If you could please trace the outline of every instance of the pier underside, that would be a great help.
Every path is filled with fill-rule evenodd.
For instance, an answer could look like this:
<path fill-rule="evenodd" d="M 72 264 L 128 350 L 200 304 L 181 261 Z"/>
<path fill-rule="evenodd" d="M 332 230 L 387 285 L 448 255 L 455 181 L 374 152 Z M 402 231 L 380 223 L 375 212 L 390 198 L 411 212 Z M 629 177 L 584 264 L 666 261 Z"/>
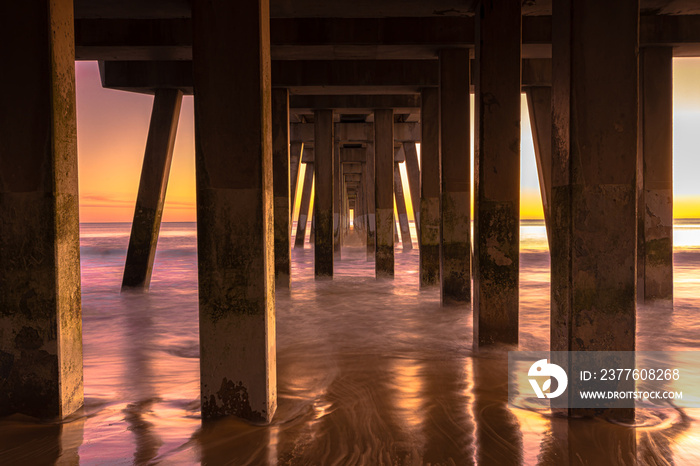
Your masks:
<path fill-rule="evenodd" d="M 439 322 L 458 326 L 473 348 L 432 367 L 425 361 L 450 354 L 452 347 L 416 354 L 414 366 L 398 367 L 393 352 L 359 375 L 341 351 L 338 371 L 382 381 L 371 389 L 381 401 L 409 399 L 400 380 L 407 371 L 428 371 L 421 383 L 428 399 L 419 421 L 412 418 L 410 405 L 379 409 L 374 415 L 384 420 L 396 416 L 377 437 L 409 428 L 413 439 L 424 438 L 418 458 L 435 463 L 462 455 L 503 464 L 523 456 L 516 425 L 498 392 L 484 387 L 505 384 L 505 373 L 483 374 L 502 364 L 503 348 L 518 348 L 520 329 L 520 174 L 521 94 L 525 94 L 532 124 L 551 260 L 551 350 L 636 350 L 636 308 L 644 302 L 673 302 L 672 213 L 672 57 L 700 55 L 700 6 L 694 1 L 624 0 L 474 1 L 162 0 L 57 0 L 34 7 L 11 1 L 0 21 L 1 55 L 19 71 L 0 73 L 7 99 L 0 109 L 0 342 L 0 415 L 18 413 L 47 418 L 67 416 L 83 405 L 77 151 L 74 60 L 98 60 L 103 88 L 155 95 L 122 284 L 124 289 L 149 290 L 183 94 L 194 95 L 201 418 L 232 416 L 272 425 L 279 404 L 279 419 L 291 419 L 288 388 L 297 364 L 276 337 L 276 320 L 296 306 L 278 291 L 294 289 L 304 266 L 314 271 L 321 301 L 345 261 L 363 261 L 380 281 L 409 286 L 397 272 L 402 254 L 416 259 L 413 301 L 438 298 L 427 307 L 403 303 L 395 312 L 440 313 Z M 319 410 L 319 423 L 352 423 L 338 376 L 321 388 L 337 411 L 327 415 L 313 402 L 303 408 Z M 446 429 L 465 451 L 437 454 L 431 434 Z M 461 374 L 473 373 L 473 419 L 468 419 Z M 496 421 L 512 448 L 496 453 L 488 423 Z M 629 432 L 609 427 L 614 445 L 627 445 Z M 443 410 L 460 414 L 444 425 L 434 419 Z M 314 262 L 292 262 L 312 246 Z M 300 367 L 319 377 L 330 367 Z M 567 440 L 569 459 L 582 452 Z M 366 307 L 375 284 L 366 284 Z M 272 435 L 269 428 L 247 436 Z M 294 216 L 298 186 L 301 198 Z"/>

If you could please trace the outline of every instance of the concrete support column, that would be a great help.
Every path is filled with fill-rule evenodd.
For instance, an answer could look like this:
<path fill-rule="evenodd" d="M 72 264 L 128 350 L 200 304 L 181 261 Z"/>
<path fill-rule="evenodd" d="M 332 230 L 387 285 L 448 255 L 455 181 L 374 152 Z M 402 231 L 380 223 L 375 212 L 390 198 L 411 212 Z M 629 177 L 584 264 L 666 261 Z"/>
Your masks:
<path fill-rule="evenodd" d="M 268 2 L 263 0 L 193 2 L 193 63 L 195 102 L 200 330 L 201 406 L 203 419 L 231 415 L 261 422 L 269 422 L 277 407 L 274 289 L 273 200 L 269 18 Z"/>
<path fill-rule="evenodd" d="M 309 239 L 310 244 L 313 244 L 315 249 L 315 216 L 312 211 L 311 219 L 311 223 L 310 228 L 311 228 L 310 232 Z"/>
<path fill-rule="evenodd" d="M 347 184 L 344 177 L 343 166 L 341 163 L 340 174 L 342 186 L 341 189 L 342 198 L 341 211 L 341 228 L 340 243 L 341 247 L 345 244 L 346 238 L 348 234 L 350 222 L 349 218 L 350 202 L 348 188 Z"/>
<path fill-rule="evenodd" d="M 309 217 L 309 213 L 311 200 L 311 195 L 314 179 L 314 164 L 311 162 L 307 162 L 305 168 L 305 174 L 302 189 L 302 195 L 300 203 L 300 207 L 298 216 L 296 236 L 294 247 L 296 249 L 303 249 L 306 235 L 306 229 Z M 313 149 L 305 147 L 303 152 L 308 153 L 313 152 Z"/>
<path fill-rule="evenodd" d="M 296 204 L 296 193 L 298 188 L 299 176 L 299 169 L 304 148 L 304 143 L 292 143 L 290 147 L 290 216 L 293 212 L 294 207 Z"/>
<path fill-rule="evenodd" d="M 365 213 L 366 207 L 366 202 L 364 198 L 364 182 L 361 182 L 358 187 L 356 193 L 354 223 L 354 228 L 362 242 L 366 241 L 366 236 L 365 232 L 366 228 L 366 217 Z M 361 177 L 364 181 L 364 172 Z"/>
<path fill-rule="evenodd" d="M 343 214 L 344 205 L 343 189 L 344 181 L 342 173 L 342 168 L 340 160 L 340 144 L 334 140 L 333 147 L 333 233 L 333 247 L 334 253 L 339 260 L 341 256 L 341 234 L 342 223 L 341 218 Z"/>
<path fill-rule="evenodd" d="M 394 184 L 395 198 L 398 214 L 399 223 L 401 231 L 401 235 L 402 249 L 405 251 L 412 250 L 412 242 L 410 232 L 406 203 L 400 170 L 398 162 L 394 162 Z"/>
<path fill-rule="evenodd" d="M 366 202 L 365 194 L 366 184 L 364 180 L 366 181 L 365 168 L 363 163 L 361 176 L 363 181 L 360 184 L 357 191 L 356 207 L 355 220 L 355 229 L 363 240 L 364 244 L 366 241 L 367 220 L 366 209 Z"/>
<path fill-rule="evenodd" d="M 449 49 L 440 52 L 440 135 L 442 182 L 441 209 L 440 262 L 441 299 L 443 303 L 469 303 L 471 298 L 471 248 L 470 244 L 471 230 L 470 181 L 471 177 L 470 148 L 470 108 L 469 51 L 465 49 Z"/>
<path fill-rule="evenodd" d="M 439 90 L 435 88 L 424 88 L 421 92 L 421 178 L 420 219 L 421 225 L 419 239 L 420 256 L 419 265 L 420 287 L 438 285 L 440 281 L 440 207 L 441 185 L 440 142 L 440 105 Z"/>
<path fill-rule="evenodd" d="M 150 283 L 170 170 L 183 93 L 175 89 L 159 89 L 155 94 L 142 170 L 124 271 L 122 289 L 131 288 L 149 289 Z"/>
<path fill-rule="evenodd" d="M 315 275 L 317 277 L 333 277 L 334 231 L 334 201 L 335 197 L 334 186 L 338 184 L 334 175 L 334 135 L 333 110 L 314 110 L 314 142 L 315 156 L 314 160 L 315 180 L 314 213 L 315 223 L 314 234 L 315 256 Z"/>
<path fill-rule="evenodd" d="M 419 168 L 417 151 L 415 142 L 405 142 L 403 145 L 406 161 L 406 166 L 408 178 L 410 194 L 413 210 L 415 223 L 416 235 L 419 240 L 420 236 L 420 168 Z"/>
<path fill-rule="evenodd" d="M 376 227 L 375 206 L 376 208 L 375 197 L 375 148 L 374 144 L 368 144 L 365 152 L 366 154 L 365 173 L 366 179 L 364 184 L 365 186 L 367 213 L 367 240 L 366 244 L 367 250 L 367 260 L 373 260 L 375 257 Z"/>
<path fill-rule="evenodd" d="M 640 60 L 640 136 L 641 148 L 639 152 L 638 173 L 639 203 L 637 208 L 639 225 L 638 288 L 638 296 L 646 300 L 673 300 L 673 242 L 672 238 L 673 222 L 673 68 L 672 64 L 673 52 L 671 47 L 647 47 L 641 49 Z"/>
<path fill-rule="evenodd" d="M 355 191 L 354 201 L 349 190 L 348 193 L 349 209 L 353 209 L 354 211 L 352 215 L 348 219 L 348 229 L 350 229 L 350 218 L 352 217 L 353 224 L 353 228 L 355 233 L 362 232 L 362 183 L 359 183 L 358 187 Z"/>
<path fill-rule="evenodd" d="M 43 418 L 63 417 L 72 413 L 83 405 L 83 382 L 77 162 L 73 2 L 64 0 L 48 2 L 12 2 L 4 4 L 0 25 L 0 47 L 5 68 L 0 74 L 0 85 L 4 92 L 0 115 L 0 255 L 0 416 L 18 413 Z"/>
<path fill-rule="evenodd" d="M 377 278 L 394 276 L 394 230 L 395 226 L 394 217 L 394 151 L 393 128 L 393 109 L 377 109 L 374 113 L 374 132 L 375 166 L 376 173 L 375 182 L 376 238 L 376 245 L 375 268 Z"/>
<path fill-rule="evenodd" d="M 555 0 L 553 7 L 553 145 L 551 218 L 552 222 L 551 259 L 551 349 L 557 351 L 631 351 L 635 350 L 636 218 L 636 172 L 638 113 L 638 48 L 639 0 L 623 0 L 612 2 L 601 0 Z"/>
<path fill-rule="evenodd" d="M 551 182 L 552 161 L 551 157 L 552 147 L 551 131 L 552 127 L 552 87 L 529 87 L 525 89 L 535 152 L 539 183 L 548 240 L 551 240 L 550 222 Z"/>
<path fill-rule="evenodd" d="M 395 214 L 394 216 L 394 244 L 396 244 L 400 242 L 399 231 L 398 220 L 397 216 Z"/>
<path fill-rule="evenodd" d="M 520 141 L 521 89 L 521 2 L 501 0 L 482 0 L 477 13 L 476 65 L 475 82 L 476 101 L 475 190 L 474 307 L 474 345 L 479 346 L 497 343 L 518 344 L 519 300 Z"/>
<path fill-rule="evenodd" d="M 282 288 L 289 288 L 291 272 L 290 225 L 290 158 L 289 135 L 289 97 L 288 90 L 283 88 L 277 88 L 272 90 L 272 152 L 273 174 L 274 212 L 274 244 L 275 274 L 276 286 Z"/>

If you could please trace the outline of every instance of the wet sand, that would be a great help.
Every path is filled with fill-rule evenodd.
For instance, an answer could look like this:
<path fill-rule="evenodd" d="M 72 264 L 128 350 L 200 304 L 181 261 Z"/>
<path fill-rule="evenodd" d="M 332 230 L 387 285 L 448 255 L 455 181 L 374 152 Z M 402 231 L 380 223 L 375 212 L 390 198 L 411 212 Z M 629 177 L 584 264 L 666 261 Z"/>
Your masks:
<path fill-rule="evenodd" d="M 277 290 L 279 408 L 270 426 L 252 425 L 230 417 L 202 425 L 199 415 L 199 385 L 196 270 L 193 235 L 189 227 L 165 228 L 150 294 L 119 294 L 124 232 L 92 228 L 83 243 L 83 286 L 86 408 L 62 423 L 13 416 L 0 420 L 0 464 L 320 464 L 463 465 L 558 464 L 691 464 L 700 459 L 700 430 L 695 420 L 700 410 L 638 410 L 635 426 L 594 419 L 569 419 L 507 406 L 507 347 L 475 353 L 472 348 L 472 316 L 469 306 L 440 308 L 438 289 L 418 290 L 417 251 L 396 251 L 397 273 L 394 281 L 375 281 L 372 262 L 366 262 L 364 247 L 346 247 L 334 281 L 313 281 L 313 250 L 293 251 L 294 282 L 290 291 Z M 700 252 L 690 248 L 676 265 L 677 297 L 673 311 L 650 306 L 639 308 L 638 349 L 695 349 L 699 345 L 696 290 Z M 520 350 L 548 350 L 549 260 L 539 236 L 522 249 Z"/>

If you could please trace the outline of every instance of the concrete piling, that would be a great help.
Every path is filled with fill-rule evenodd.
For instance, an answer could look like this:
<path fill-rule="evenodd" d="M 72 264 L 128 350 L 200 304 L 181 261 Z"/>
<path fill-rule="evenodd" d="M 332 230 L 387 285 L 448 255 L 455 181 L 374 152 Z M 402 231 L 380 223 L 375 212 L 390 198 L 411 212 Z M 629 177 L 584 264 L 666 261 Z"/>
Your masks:
<path fill-rule="evenodd" d="M 365 171 L 365 175 L 366 179 L 364 184 L 365 188 L 367 212 L 367 239 L 366 243 L 367 255 L 367 260 L 375 260 L 376 236 L 376 203 L 375 199 L 376 195 L 375 188 L 375 144 L 367 144 L 365 151 L 366 156 Z"/>
<path fill-rule="evenodd" d="M 6 67 L 0 75 L 0 84 L 5 92 L 1 108 L 0 148 L 0 417 L 16 413 L 43 418 L 65 417 L 83 406 L 83 372 L 78 198 L 73 1 L 62 0 L 50 2 L 12 2 L 4 5 L 0 26 L 0 46 Z"/>
<path fill-rule="evenodd" d="M 334 254 L 337 259 L 341 259 L 341 228 L 344 205 L 342 166 L 340 159 L 340 146 L 338 142 L 334 140 L 333 147 L 333 234 L 333 246 Z"/>
<path fill-rule="evenodd" d="M 641 299 L 650 301 L 659 300 L 673 302 L 673 61 L 673 49 L 669 47 L 643 47 L 640 54 L 640 146 L 638 168 L 638 185 L 639 203 L 637 209 L 640 227 L 638 234 L 638 295 Z"/>
<path fill-rule="evenodd" d="M 405 153 L 406 165 L 410 194 L 413 210 L 416 235 L 419 240 L 420 236 L 420 168 L 419 168 L 417 151 L 415 142 L 406 142 L 402 144 Z"/>
<path fill-rule="evenodd" d="M 419 239 L 420 255 L 419 263 L 420 283 L 421 287 L 431 286 L 440 284 L 440 207 L 441 185 L 440 142 L 440 100 L 438 88 L 424 88 L 421 92 L 421 194 L 419 207 L 420 212 L 421 226 Z"/>
<path fill-rule="evenodd" d="M 639 1 L 623 0 L 612 3 L 603 1 L 569 0 L 555 2 L 553 8 L 553 109 L 551 281 L 551 349 L 561 351 L 631 351 L 635 350 L 636 218 L 636 183 L 638 108 L 638 51 Z"/>
<path fill-rule="evenodd" d="M 270 422 L 277 406 L 276 375 L 274 284 L 273 197 L 269 20 L 268 2 L 261 0 L 193 2 L 193 50 L 195 105 L 200 333 L 201 409 L 203 419 L 232 415 L 253 421 Z"/>
<path fill-rule="evenodd" d="M 394 162 L 394 182 L 395 200 L 397 208 L 401 235 L 402 249 L 405 251 L 412 250 L 412 242 L 410 232 L 406 203 L 400 171 L 399 162 Z"/>
<path fill-rule="evenodd" d="M 163 211 L 182 99 L 182 91 L 175 89 L 158 89 L 155 95 L 148 136 L 141 175 L 122 283 L 122 289 L 149 289 Z"/>
<path fill-rule="evenodd" d="M 443 303 L 470 303 L 471 295 L 471 227 L 470 182 L 471 178 L 470 155 L 470 103 L 469 80 L 469 51 L 465 49 L 449 49 L 440 51 L 440 135 L 442 182 L 440 212 L 441 219 L 440 250 L 440 268 L 441 298 Z"/>
<path fill-rule="evenodd" d="M 296 195 L 298 187 L 301 161 L 304 148 L 304 143 L 291 143 L 290 148 L 290 215 L 292 215 L 294 207 L 296 204 Z"/>
<path fill-rule="evenodd" d="M 476 136 L 475 153 L 474 297 L 473 309 L 474 323 L 474 343 L 477 347 L 496 343 L 517 344 L 519 321 L 519 249 L 520 207 L 520 133 L 521 95 L 521 3 L 502 0 L 489 0 L 480 2 L 477 20 L 475 103 Z"/>
<path fill-rule="evenodd" d="M 272 90 L 272 152 L 273 174 L 274 210 L 274 240 L 275 274 L 276 286 L 282 288 L 289 288 L 291 271 L 290 228 L 290 158 L 289 135 L 289 94 L 286 88 L 277 88 Z"/>
<path fill-rule="evenodd" d="M 334 139 L 333 110 L 314 110 L 314 159 L 315 181 L 314 212 L 315 224 L 314 228 L 315 272 L 315 277 L 333 277 L 334 249 L 334 184 L 337 185 L 334 175 Z"/>
<path fill-rule="evenodd" d="M 376 236 L 376 246 L 375 269 L 377 278 L 394 277 L 394 231 L 395 227 L 394 216 L 394 164 L 393 109 L 376 109 L 374 113 L 375 120 L 374 129 L 375 168 L 376 172 L 375 184 Z"/>

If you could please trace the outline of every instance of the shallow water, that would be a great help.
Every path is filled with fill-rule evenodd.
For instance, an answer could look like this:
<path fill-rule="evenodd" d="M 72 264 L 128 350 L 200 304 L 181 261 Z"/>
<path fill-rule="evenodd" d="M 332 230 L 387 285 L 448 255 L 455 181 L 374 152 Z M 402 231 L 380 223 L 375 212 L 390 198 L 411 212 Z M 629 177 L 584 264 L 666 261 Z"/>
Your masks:
<path fill-rule="evenodd" d="M 194 224 L 163 224 L 150 293 L 145 294 L 119 293 L 129 230 L 129 224 L 90 224 L 81 226 L 85 381 L 85 409 L 64 423 L 40 423 L 17 416 L 0 419 L 0 464 L 134 464 L 494 464 L 688 464 L 700 460 L 700 430 L 695 420 L 700 410 L 637 410 L 636 428 L 599 420 L 563 419 L 521 409 L 507 408 L 506 355 L 502 350 L 475 354 L 472 349 L 472 318 L 469 306 L 440 308 L 438 291 L 418 289 L 418 252 L 396 249 L 396 278 L 392 281 L 375 281 L 373 263 L 366 261 L 364 247 L 345 247 L 333 281 L 316 282 L 313 278 L 313 249 L 293 250 L 293 288 L 277 292 L 279 408 L 270 426 L 254 426 L 232 418 L 201 425 L 199 414 L 199 391 L 196 241 Z M 696 349 L 700 344 L 698 311 L 700 307 L 700 224 L 684 222 L 675 227 L 675 304 L 673 310 L 641 305 L 638 314 L 638 349 Z M 549 263 L 544 226 L 538 222 L 523 222 L 521 233 L 520 349 L 547 351 L 549 330 Z"/>

